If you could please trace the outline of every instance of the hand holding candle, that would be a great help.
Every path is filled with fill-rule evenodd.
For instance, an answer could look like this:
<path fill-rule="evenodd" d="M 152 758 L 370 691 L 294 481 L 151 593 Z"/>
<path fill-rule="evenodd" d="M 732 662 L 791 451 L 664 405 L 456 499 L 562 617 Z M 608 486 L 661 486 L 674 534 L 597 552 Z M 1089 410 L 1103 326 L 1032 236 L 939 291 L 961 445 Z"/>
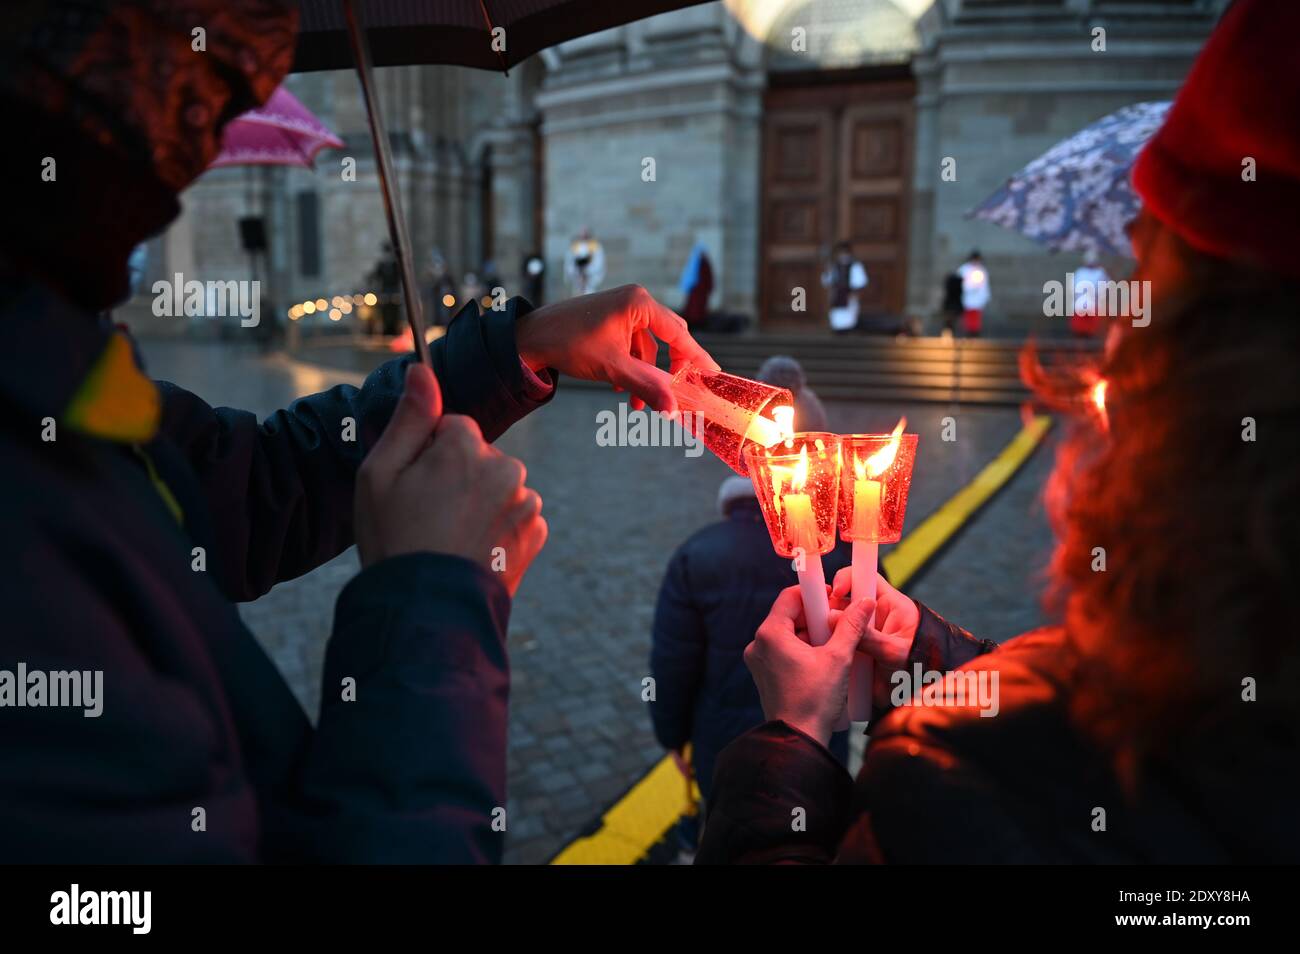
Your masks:
<path fill-rule="evenodd" d="M 797 434 L 769 449 L 752 445 L 746 453 L 749 470 L 776 553 L 795 560 L 809 637 L 813 645 L 823 645 L 829 638 L 829 605 L 821 556 L 834 547 L 841 463 L 839 437 L 821 432 Z"/>
<path fill-rule="evenodd" d="M 851 606 L 840 615 L 826 645 L 814 648 L 807 632 L 801 594 L 795 586 L 781 592 L 745 652 L 745 663 L 753 677 L 766 719 L 782 721 L 827 746 L 845 717 L 846 697 L 851 660 L 866 629 L 867 606 L 861 603 Z"/>
<path fill-rule="evenodd" d="M 852 541 L 852 597 L 854 601 L 867 597 L 875 598 L 879 543 L 894 543 L 900 538 L 915 457 L 917 434 L 902 434 L 907 421 L 903 417 L 890 435 L 857 434 L 844 437 L 843 449 L 846 465 L 843 470 L 839 524 L 843 538 Z M 870 657 L 861 653 L 855 658 L 850 677 L 849 716 L 852 721 L 865 721 L 870 718 L 872 695 L 873 667 Z"/>
<path fill-rule="evenodd" d="M 691 335 L 685 321 L 653 298 L 641 285 L 625 285 L 547 304 L 519 315 L 515 323 L 515 340 L 520 358 L 535 373 L 550 368 L 580 379 L 605 381 L 632 394 L 632 409 L 639 409 L 642 401 L 659 411 L 670 412 L 674 407 L 673 376 L 687 364 L 710 371 L 719 367 Z M 669 346 L 672 372 L 664 372 L 655 365 L 660 342 Z"/>

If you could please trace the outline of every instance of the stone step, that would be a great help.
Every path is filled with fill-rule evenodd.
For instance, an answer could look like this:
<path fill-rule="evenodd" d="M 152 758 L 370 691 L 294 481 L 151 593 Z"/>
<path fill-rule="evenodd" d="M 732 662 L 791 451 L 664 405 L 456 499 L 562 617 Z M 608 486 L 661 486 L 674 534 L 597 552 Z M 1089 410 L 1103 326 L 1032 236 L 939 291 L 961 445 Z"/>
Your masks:
<path fill-rule="evenodd" d="M 853 401 L 962 403 L 1019 406 L 1030 397 L 1019 376 L 1018 360 L 1024 342 L 1009 340 L 917 338 L 913 339 L 802 336 L 794 335 L 746 336 L 699 335 L 699 340 L 727 372 L 753 377 L 764 359 L 775 354 L 787 354 L 801 362 L 810 386 L 824 399 Z M 368 339 L 361 341 L 317 342 L 303 349 L 302 359 L 365 372 L 392 356 L 384 341 Z M 1100 351 L 1095 343 L 1051 339 L 1039 343 L 1039 355 L 1045 363 L 1086 359 Z M 604 385 L 565 378 L 564 387 L 608 387 Z M 670 360 L 666 349 L 661 348 L 657 363 L 666 369 Z"/>
<path fill-rule="evenodd" d="M 870 401 L 927 401 L 1017 405 L 1030 397 L 1019 376 L 1019 356 L 1025 342 L 1014 340 L 828 336 L 770 335 L 746 337 L 702 334 L 698 338 L 725 370 L 752 377 L 764 359 L 775 354 L 786 354 L 801 362 L 810 386 L 823 398 Z M 1100 350 L 1096 343 L 1051 338 L 1038 344 L 1041 359 L 1048 363 L 1086 359 Z"/>

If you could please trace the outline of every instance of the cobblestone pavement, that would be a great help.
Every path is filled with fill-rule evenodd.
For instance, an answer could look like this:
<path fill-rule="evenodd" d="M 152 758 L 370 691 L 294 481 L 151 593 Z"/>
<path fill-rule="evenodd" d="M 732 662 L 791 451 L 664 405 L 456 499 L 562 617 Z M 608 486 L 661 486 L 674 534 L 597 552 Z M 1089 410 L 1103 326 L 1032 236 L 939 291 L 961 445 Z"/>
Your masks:
<path fill-rule="evenodd" d="M 542 863 L 578 834 L 660 757 L 640 695 L 641 680 L 647 673 L 651 618 L 662 571 L 676 544 L 716 517 L 715 492 L 729 470 L 710 455 L 688 459 L 681 448 L 614 448 L 595 445 L 597 411 L 617 407 L 620 396 L 601 390 L 564 388 L 551 405 L 517 424 L 497 445 L 526 461 L 530 484 L 541 493 L 551 538 L 527 576 L 514 603 L 509 635 L 512 665 L 507 861 Z M 910 590 L 958 623 L 991 638 L 1004 638 L 1041 621 L 1033 590 L 1028 587 L 1049 540 L 1035 499 L 1050 457 L 1042 450 Z M 906 525 L 912 528 L 978 472 L 1016 433 L 1021 423 L 1015 410 L 829 403 L 832 431 L 889 430 L 902 412 L 921 436 Z M 342 372 L 304 371 L 302 366 L 224 345 L 147 341 L 142 344 L 152 374 L 188 387 L 212 403 L 237 406 L 264 415 L 300 395 L 359 377 Z M 316 713 L 324 649 L 338 590 L 357 569 L 352 550 L 242 609 L 245 617 L 309 712 Z M 956 419 L 957 441 L 948 444 L 938 439 L 943 416 Z"/>
<path fill-rule="evenodd" d="M 1052 468 L 1056 441 L 1050 431 L 1046 440 L 1000 492 L 919 575 L 907 593 L 979 637 L 1001 641 L 1052 621 L 1035 595 L 1042 593 L 1053 541 L 1041 501 L 1042 488 Z"/>

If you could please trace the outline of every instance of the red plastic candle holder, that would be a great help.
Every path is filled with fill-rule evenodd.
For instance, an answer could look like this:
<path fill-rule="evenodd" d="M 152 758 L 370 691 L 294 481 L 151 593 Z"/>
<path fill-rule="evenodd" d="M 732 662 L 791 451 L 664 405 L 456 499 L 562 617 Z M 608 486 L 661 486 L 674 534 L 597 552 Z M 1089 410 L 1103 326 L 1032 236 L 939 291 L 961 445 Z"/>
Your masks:
<path fill-rule="evenodd" d="M 718 371 L 710 371 L 688 364 L 675 375 L 671 386 L 680 412 L 695 416 L 695 421 L 683 420 L 682 424 L 698 434 L 701 421 L 705 446 L 742 477 L 747 475 L 745 452 L 751 446 L 770 446 L 789 432 L 793 415 L 793 396 L 790 390 Z M 781 408 L 791 409 L 782 415 Z M 784 425 L 779 419 L 785 415 Z"/>
<path fill-rule="evenodd" d="M 747 465 L 775 551 L 782 557 L 794 558 L 798 552 L 825 554 L 835 546 L 841 465 L 840 436 L 829 433 L 803 432 L 768 449 L 750 443 L 745 452 Z"/>
<path fill-rule="evenodd" d="M 846 540 L 885 544 L 896 543 L 901 537 L 919 435 L 905 433 L 898 435 L 894 455 L 889 458 L 889 446 L 895 439 L 894 434 L 845 434 L 841 439 L 842 464 L 839 488 L 838 521 L 841 536 Z M 865 502 L 876 507 L 876 517 L 873 521 L 868 512 L 857 513 L 857 504 Z M 866 486 L 863 481 L 874 482 L 879 486 Z"/>

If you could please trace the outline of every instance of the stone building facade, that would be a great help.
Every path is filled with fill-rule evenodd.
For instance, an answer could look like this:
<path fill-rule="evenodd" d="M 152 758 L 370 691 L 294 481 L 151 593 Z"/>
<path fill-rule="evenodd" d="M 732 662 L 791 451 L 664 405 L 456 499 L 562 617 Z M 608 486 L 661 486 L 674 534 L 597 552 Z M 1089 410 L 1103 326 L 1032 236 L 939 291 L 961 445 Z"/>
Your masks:
<path fill-rule="evenodd" d="M 983 251 L 995 288 L 987 325 L 1014 333 L 1041 311 L 1041 284 L 1078 264 L 1072 256 L 1053 256 L 1022 237 L 964 215 L 1009 175 L 1062 138 L 1129 102 L 1171 98 L 1226 2 L 1205 0 L 726 0 L 645 20 L 548 49 L 504 76 L 446 66 L 380 69 L 378 79 L 419 271 L 437 248 L 458 276 L 492 258 L 507 289 L 517 291 L 523 256 L 540 249 L 547 263 L 546 297 L 565 295 L 561 261 L 574 234 L 588 226 L 606 249 L 607 284 L 638 281 L 671 305 L 679 304 L 678 275 L 697 240 L 709 249 L 715 276 L 714 309 L 753 316 L 760 331 L 823 328 L 819 272 L 830 244 L 848 238 L 872 275 L 871 307 L 883 313 L 932 317 L 942 277 L 975 246 Z M 280 310 L 299 300 L 363 290 L 386 234 L 370 142 L 353 73 L 292 75 L 287 87 L 345 140 L 345 150 L 321 154 L 316 169 L 217 170 L 187 192 L 183 219 L 155 242 L 150 272 L 214 279 L 247 277 L 250 267 L 234 222 L 250 212 L 265 216 L 271 243 L 260 273 Z M 795 287 L 807 287 L 807 311 L 791 308 Z M 955 160 L 955 179 L 940 175 L 945 159 Z M 344 159 L 355 160 L 355 182 L 344 175 Z"/>

